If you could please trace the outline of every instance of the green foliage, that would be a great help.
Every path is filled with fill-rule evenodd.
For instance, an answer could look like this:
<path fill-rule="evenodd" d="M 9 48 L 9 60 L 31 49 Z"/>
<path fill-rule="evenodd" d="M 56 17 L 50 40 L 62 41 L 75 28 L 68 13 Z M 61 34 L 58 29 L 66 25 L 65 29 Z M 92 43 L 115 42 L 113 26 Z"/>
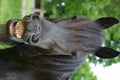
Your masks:
<path fill-rule="evenodd" d="M 20 10 L 21 4 L 21 0 L 17 0 L 17 3 L 16 0 L 0 0 L 0 25 L 2 23 L 6 23 L 6 21 L 10 20 L 8 19 L 13 19 L 20 18 L 21 14 Z M 11 46 L 10 45 L 2 43 L 0 43 L 0 49 L 6 48 Z"/>
<path fill-rule="evenodd" d="M 19 18 L 20 18 L 21 13 L 20 10 L 21 4 L 21 0 L 16 0 L 18 1 L 14 0 L 0 0 L 0 22 L 3 23 L 10 19 Z"/>
<path fill-rule="evenodd" d="M 11 47 L 11 45 L 0 42 L 0 49 L 3 49 Z"/>
<path fill-rule="evenodd" d="M 53 17 L 70 17 L 74 15 L 80 15 L 89 16 L 90 18 L 94 18 L 103 16 L 105 15 L 104 8 L 106 6 L 109 4 L 110 4 L 111 1 L 109 0 L 105 1 L 107 0 L 100 0 L 102 1 L 96 0 L 73 0 L 75 1 L 71 0 L 53 0 L 49 1 L 51 0 L 46 0 L 45 6 L 46 12 L 47 14 L 51 15 L 55 15 L 56 13 L 55 14 L 53 10 L 52 12 L 52 8 L 56 8 L 57 15 Z M 65 5 L 62 4 L 64 3 Z M 50 6 L 52 7 L 49 7 Z M 47 8 L 48 7 L 50 8 Z M 51 19 L 51 16 L 50 17 Z"/>
<path fill-rule="evenodd" d="M 107 29 L 106 36 L 106 40 L 105 38 L 106 42 L 106 45 L 120 51 L 120 24 L 117 24 L 115 27 L 111 28 L 108 30 Z M 111 5 L 107 5 L 105 8 L 106 14 L 108 16 L 114 16 L 120 20 L 120 12 L 119 14 L 120 8 L 119 10 L 120 5 L 120 1 L 118 0 L 111 0 Z M 120 62 L 120 57 L 116 57 L 115 59 L 112 59 L 108 61 L 104 61 L 108 64 L 105 65 L 111 65 L 112 63 L 116 63 Z"/>
<path fill-rule="evenodd" d="M 78 68 L 76 72 L 73 76 L 72 80 L 97 80 L 97 78 L 93 73 L 91 70 L 90 65 L 89 67 L 89 62 L 84 62 L 86 63 L 82 64 L 83 65 L 79 67 L 81 68 Z"/>

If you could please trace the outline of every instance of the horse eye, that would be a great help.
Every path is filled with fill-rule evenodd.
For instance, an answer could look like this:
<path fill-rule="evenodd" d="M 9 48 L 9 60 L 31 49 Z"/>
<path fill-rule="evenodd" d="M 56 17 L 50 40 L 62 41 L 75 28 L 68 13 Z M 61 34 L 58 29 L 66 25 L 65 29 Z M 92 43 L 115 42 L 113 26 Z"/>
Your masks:
<path fill-rule="evenodd" d="M 33 35 L 32 38 L 32 42 L 36 43 L 37 41 L 38 43 L 39 39 L 38 35 Z"/>

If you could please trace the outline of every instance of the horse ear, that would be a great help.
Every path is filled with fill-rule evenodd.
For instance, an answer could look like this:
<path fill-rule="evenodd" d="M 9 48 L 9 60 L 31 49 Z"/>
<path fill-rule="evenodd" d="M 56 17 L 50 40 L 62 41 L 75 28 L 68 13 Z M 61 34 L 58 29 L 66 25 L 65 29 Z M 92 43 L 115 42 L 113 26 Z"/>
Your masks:
<path fill-rule="evenodd" d="M 119 20 L 113 17 L 102 17 L 104 18 L 100 18 L 94 21 L 96 22 L 102 26 L 104 30 L 105 29 L 108 28 L 114 25 L 115 23 L 116 25 L 119 21 Z"/>
<path fill-rule="evenodd" d="M 96 51 L 95 55 L 101 58 L 113 58 L 119 55 L 120 53 L 120 52 L 117 51 L 107 47 L 101 47 Z"/>

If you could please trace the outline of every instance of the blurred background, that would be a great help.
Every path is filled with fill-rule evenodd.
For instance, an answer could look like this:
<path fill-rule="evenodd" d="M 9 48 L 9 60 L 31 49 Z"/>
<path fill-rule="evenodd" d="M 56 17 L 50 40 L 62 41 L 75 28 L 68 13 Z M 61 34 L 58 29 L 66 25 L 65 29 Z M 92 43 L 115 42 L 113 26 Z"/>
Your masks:
<path fill-rule="evenodd" d="M 6 23 L 7 20 L 12 19 L 20 18 L 28 14 L 35 13 L 39 14 L 40 16 L 48 19 L 55 18 L 67 18 L 71 17 L 75 15 L 86 16 L 91 19 L 94 20 L 98 18 L 108 16 L 112 16 L 120 20 L 120 0 L 0 0 L 0 24 L 2 24 Z M 118 64 L 120 61 L 120 57 L 117 57 L 113 59 L 101 59 L 97 57 L 93 56 L 89 56 L 89 57 L 83 65 L 77 70 L 72 79 L 73 80 L 101 80 L 99 79 L 98 79 L 97 74 L 94 73 L 93 68 L 95 68 L 99 65 L 106 68 L 109 66 L 111 66 L 113 64 Z M 120 24 L 118 24 L 113 27 L 107 30 L 106 29 L 105 41 L 106 42 L 104 42 L 106 46 L 113 48 L 117 50 L 120 50 Z M 6 48 L 11 46 L 1 43 L 0 44 L 0 49 Z M 99 73 L 99 71 L 101 70 L 97 69 Z M 120 80 L 120 77 L 119 79 L 116 80 Z M 104 78 L 104 73 L 103 76 Z M 105 78 L 104 80 L 106 80 Z M 109 72 L 108 73 L 109 75 Z"/>

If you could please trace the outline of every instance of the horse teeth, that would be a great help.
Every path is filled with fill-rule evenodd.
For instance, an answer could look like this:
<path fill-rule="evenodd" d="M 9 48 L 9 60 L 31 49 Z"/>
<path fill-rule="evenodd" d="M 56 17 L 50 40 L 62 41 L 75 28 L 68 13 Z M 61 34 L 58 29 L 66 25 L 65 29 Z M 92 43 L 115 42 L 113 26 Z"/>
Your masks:
<path fill-rule="evenodd" d="M 19 24 L 21 23 L 18 22 L 15 27 L 15 31 L 16 35 L 17 38 L 21 38 L 21 36 L 19 34 L 19 29 L 18 31 L 19 27 Z"/>
<path fill-rule="evenodd" d="M 18 34 L 16 34 L 17 38 L 21 38 L 22 37 Z"/>

